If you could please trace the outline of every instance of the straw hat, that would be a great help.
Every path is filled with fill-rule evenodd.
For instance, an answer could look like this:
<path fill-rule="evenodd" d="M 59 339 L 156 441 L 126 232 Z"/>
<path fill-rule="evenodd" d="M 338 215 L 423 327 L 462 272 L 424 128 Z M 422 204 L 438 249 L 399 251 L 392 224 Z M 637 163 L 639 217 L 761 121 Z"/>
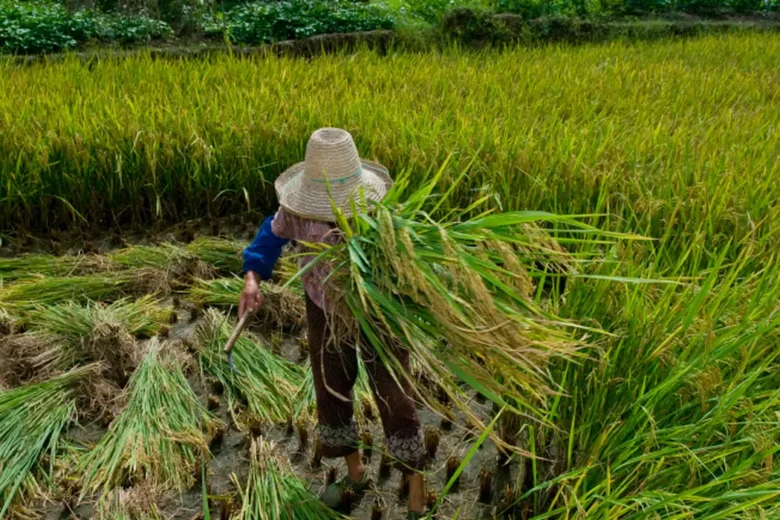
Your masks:
<path fill-rule="evenodd" d="M 274 182 L 280 204 L 292 213 L 305 218 L 331 222 L 335 220 L 330 199 L 350 217 L 352 200 L 359 201 L 362 192 L 366 200 L 378 201 L 384 197 L 393 182 L 384 166 L 377 163 L 360 159 L 352 137 L 347 131 L 334 128 L 323 128 L 314 132 L 308 141 L 305 160 L 289 168 Z"/>

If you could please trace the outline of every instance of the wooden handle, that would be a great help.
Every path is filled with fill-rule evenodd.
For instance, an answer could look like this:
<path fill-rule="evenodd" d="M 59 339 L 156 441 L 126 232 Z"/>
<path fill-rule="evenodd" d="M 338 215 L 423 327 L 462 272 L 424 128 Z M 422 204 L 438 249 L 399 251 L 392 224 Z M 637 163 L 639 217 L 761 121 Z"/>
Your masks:
<path fill-rule="evenodd" d="M 223 351 L 227 353 L 231 351 L 235 343 L 241 334 L 243 330 L 250 315 L 250 312 L 245 312 L 243 316 L 240 319 L 227 343 Z"/>

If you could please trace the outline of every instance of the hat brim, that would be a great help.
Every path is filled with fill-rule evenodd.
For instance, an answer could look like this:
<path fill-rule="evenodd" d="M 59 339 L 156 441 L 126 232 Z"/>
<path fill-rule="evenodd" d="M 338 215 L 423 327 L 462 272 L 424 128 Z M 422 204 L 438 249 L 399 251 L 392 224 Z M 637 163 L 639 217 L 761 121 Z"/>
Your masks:
<path fill-rule="evenodd" d="M 366 201 L 380 201 L 394 183 L 385 166 L 378 163 L 361 159 L 361 169 L 359 174 L 342 182 L 327 183 L 306 178 L 304 174 L 304 162 L 295 164 L 278 177 L 274 184 L 280 205 L 291 213 L 302 217 L 321 221 L 334 222 L 335 218 L 331 201 L 344 212 L 347 217 L 352 217 L 352 201 L 359 203 L 362 194 Z"/>

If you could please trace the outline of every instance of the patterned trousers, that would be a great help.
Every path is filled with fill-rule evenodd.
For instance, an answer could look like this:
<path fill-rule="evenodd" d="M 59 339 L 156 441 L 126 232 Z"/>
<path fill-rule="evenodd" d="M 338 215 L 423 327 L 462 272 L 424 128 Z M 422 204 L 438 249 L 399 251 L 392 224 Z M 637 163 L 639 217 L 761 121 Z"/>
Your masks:
<path fill-rule="evenodd" d="M 399 384 L 364 339 L 359 350 L 353 341 L 345 340 L 336 345 L 325 313 L 306 296 L 306 300 L 310 357 L 317 403 L 319 430 L 325 457 L 341 457 L 354 453 L 358 446 L 358 433 L 354 418 L 353 395 L 352 391 L 358 375 L 358 349 L 366 370 L 376 403 L 379 410 L 389 452 L 395 458 L 402 470 L 411 471 L 422 470 L 425 460 L 422 428 L 410 392 L 409 383 L 404 379 Z M 409 360 L 408 352 L 399 351 L 396 355 L 403 366 L 408 370 Z"/>

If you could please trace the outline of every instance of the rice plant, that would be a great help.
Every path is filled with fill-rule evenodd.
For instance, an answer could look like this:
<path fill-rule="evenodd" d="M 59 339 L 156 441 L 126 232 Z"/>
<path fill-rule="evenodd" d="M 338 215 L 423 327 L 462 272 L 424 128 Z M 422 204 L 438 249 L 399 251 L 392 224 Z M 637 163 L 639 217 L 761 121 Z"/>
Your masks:
<path fill-rule="evenodd" d="M 540 241 L 534 223 L 544 221 L 555 223 L 562 240 L 572 245 L 605 242 L 604 234 L 573 219 L 535 212 L 485 213 L 466 219 L 476 207 L 445 213 L 445 219 L 434 217 L 458 183 L 452 183 L 448 192 L 431 202 L 430 195 L 438 180 L 435 176 L 426 187 L 404 194 L 410 178 L 402 176 L 388 196 L 369 213 L 363 212 L 349 223 L 336 208 L 345 243 L 324 249 L 319 260 L 332 263 L 336 271 L 331 297 L 356 317 L 356 324 L 381 360 L 399 378 L 411 378 L 395 358 L 396 344 L 409 351 L 417 367 L 437 379 L 454 403 L 476 420 L 467 401 L 460 399 L 462 383 L 502 406 L 507 404 L 503 396 L 510 396 L 509 406 L 518 411 L 536 410 L 554 384 L 545 368 L 550 360 L 570 358 L 579 346 L 574 334 L 577 326 L 547 311 L 535 301 L 536 281 L 549 274 L 538 270 L 537 265 L 552 263 L 568 266 L 580 258 L 566 253 L 551 240 Z"/>
<path fill-rule="evenodd" d="M 22 279 L 36 278 L 42 276 L 64 276 L 86 274 L 103 269 L 106 263 L 104 258 L 96 255 L 77 255 L 55 256 L 38 254 L 7 258 L 0 258 L 0 280 L 6 283 Z"/>
<path fill-rule="evenodd" d="M 302 294 L 298 291 L 270 283 L 262 282 L 261 286 L 264 302 L 258 313 L 258 318 L 265 323 L 279 327 L 299 327 L 303 324 L 305 317 L 305 303 Z M 189 291 L 190 297 L 196 304 L 227 308 L 235 307 L 245 284 L 242 279 L 233 277 L 210 280 L 197 280 Z"/>
<path fill-rule="evenodd" d="M 149 337 L 158 333 L 162 327 L 170 322 L 173 310 L 161 307 L 150 295 L 136 300 L 122 299 L 110 304 L 92 303 L 81 305 L 70 303 L 38 308 L 28 314 L 26 320 L 32 325 L 28 334 L 40 339 L 37 351 L 26 357 L 38 370 L 44 371 L 48 369 L 65 370 L 84 362 L 103 362 L 103 372 L 122 386 L 138 363 L 138 350 L 133 336 Z"/>
<path fill-rule="evenodd" d="M 75 383 L 91 374 L 94 367 L 83 367 L 44 382 L 25 386 L 12 390 L 0 392 L 0 518 L 4 517 L 23 490 L 28 479 L 34 479 L 37 473 L 51 475 L 61 442 L 61 434 L 75 417 L 75 400 L 72 390 Z"/>
<path fill-rule="evenodd" d="M 226 276 L 237 274 L 242 272 L 242 267 L 243 263 L 241 254 L 246 244 L 236 241 L 211 237 L 200 237 L 187 246 L 187 250 L 195 255 L 206 264 L 210 266 L 217 272 Z"/>
<path fill-rule="evenodd" d="M 282 455 L 276 452 L 276 448 L 273 442 L 259 438 L 253 441 L 250 450 L 250 469 L 246 483 L 240 491 L 242 507 L 233 518 L 237 520 L 336 520 L 344 517 L 324 505 L 308 488 L 307 483 L 297 477 L 287 462 L 281 459 Z"/>
<path fill-rule="evenodd" d="M 296 394 L 303 383 L 303 375 L 300 367 L 274 354 L 253 336 L 245 332 L 238 340 L 233 351 L 234 361 L 238 374 L 232 372 L 228 364 L 223 348 L 232 333 L 234 322 L 221 313 L 213 309 L 207 312 L 205 322 L 199 329 L 200 350 L 199 357 L 201 372 L 209 377 L 217 379 L 223 385 L 233 417 L 240 422 L 239 413 L 240 405 L 246 405 L 247 414 L 268 424 L 282 423 L 292 416 L 295 406 Z"/>
<path fill-rule="evenodd" d="M 85 303 L 91 301 L 114 301 L 129 295 L 152 294 L 166 294 L 170 290 L 165 273 L 155 269 L 139 269 L 74 276 L 46 277 L 20 281 L 16 283 L 0 287 L 0 307 L 12 311 L 30 311 L 42 306 L 54 305 L 70 301 Z"/>
<path fill-rule="evenodd" d="M 35 329 L 58 335 L 72 342 L 78 342 L 89 336 L 100 323 L 116 324 L 134 336 L 150 337 L 157 334 L 164 325 L 169 324 L 174 311 L 170 308 L 163 307 L 151 296 L 147 295 L 136 299 L 124 298 L 108 304 L 89 302 L 83 305 L 70 303 L 38 308 L 28 313 L 27 320 Z"/>
<path fill-rule="evenodd" d="M 217 213 L 258 209 L 271 212 L 275 199 L 271 181 L 288 166 L 300 160 L 309 133 L 318 126 L 339 125 L 354 133 L 361 154 L 385 162 L 392 172 L 436 170 L 451 152 L 456 153 L 446 181 L 474 158 L 476 168 L 455 195 L 456 204 L 465 208 L 481 186 L 493 186 L 506 210 L 538 209 L 556 213 L 609 213 L 616 228 L 638 230 L 657 239 L 669 234 L 665 248 L 683 252 L 689 242 L 705 242 L 710 250 L 728 249 L 730 259 L 745 244 L 731 238 L 755 235 L 761 256 L 772 250 L 759 237 L 771 235 L 772 222 L 777 222 L 778 133 L 776 36 L 744 34 L 650 43 L 521 48 L 473 53 L 453 48 L 434 53 L 400 53 L 387 57 L 373 51 L 303 60 L 272 57 L 163 62 L 144 56 L 85 65 L 74 59 L 19 68 L 8 62 L 0 63 L 0 113 L 7 129 L 0 138 L 0 227 L 69 224 L 82 218 L 95 223 L 112 214 L 122 222 L 201 215 L 207 206 Z M 241 262 L 234 255 L 229 272 L 238 274 Z M 345 79 L 359 76 L 373 79 L 356 84 Z M 287 102 L 277 102 L 282 91 Z M 139 110 L 140 106 L 166 109 Z"/>
<path fill-rule="evenodd" d="M 97 492 L 104 494 L 128 483 L 153 486 L 163 489 L 182 490 L 193 485 L 195 472 L 200 470 L 200 462 L 209 456 L 207 436 L 217 421 L 208 413 L 190 387 L 179 365 L 166 349 L 167 345 L 152 339 L 142 362 L 132 376 L 125 391 L 126 406 L 112 423 L 104 436 L 84 457 L 78 467 L 82 488 L 82 497 Z"/>

